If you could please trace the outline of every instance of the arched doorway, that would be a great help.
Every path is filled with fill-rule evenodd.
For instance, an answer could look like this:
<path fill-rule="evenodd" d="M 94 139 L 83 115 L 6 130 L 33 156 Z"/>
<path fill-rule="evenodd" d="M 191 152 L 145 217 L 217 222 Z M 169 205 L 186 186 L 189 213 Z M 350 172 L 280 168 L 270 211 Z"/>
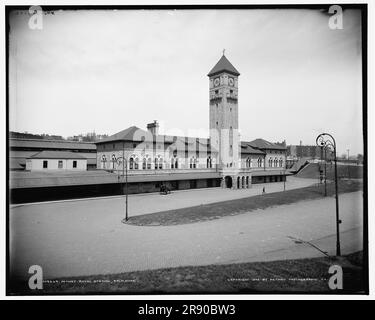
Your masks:
<path fill-rule="evenodd" d="M 232 188 L 233 185 L 232 178 L 233 177 L 227 176 L 225 178 L 225 187 L 228 188 Z"/>

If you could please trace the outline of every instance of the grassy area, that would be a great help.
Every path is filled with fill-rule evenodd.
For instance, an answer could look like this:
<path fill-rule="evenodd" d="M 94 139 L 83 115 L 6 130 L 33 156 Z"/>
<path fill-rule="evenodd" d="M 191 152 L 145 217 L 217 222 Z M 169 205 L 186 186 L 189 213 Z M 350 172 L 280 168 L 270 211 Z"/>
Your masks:
<path fill-rule="evenodd" d="M 293 203 L 304 200 L 310 200 L 324 197 L 324 186 L 312 186 L 309 187 L 268 194 L 253 196 L 246 198 L 220 202 L 215 203 L 159 212 L 131 217 L 127 223 L 134 225 L 143 226 L 172 225 L 185 224 L 216 219 L 220 218 L 224 216 L 240 214 L 258 209 L 264 209 L 269 207 Z M 362 189 L 363 182 L 359 181 L 342 180 L 339 184 L 339 192 L 341 193 L 357 191 Z M 328 196 L 334 195 L 334 183 L 327 184 Z"/>
<path fill-rule="evenodd" d="M 342 165 L 338 165 L 337 168 L 338 173 L 338 177 L 341 178 L 359 179 L 363 178 L 363 166 L 349 165 L 351 166 Z M 319 171 L 319 163 L 310 163 L 296 175 L 297 177 L 304 178 L 319 179 L 320 174 Z M 327 172 L 327 179 L 334 180 L 334 162 L 327 164 L 326 168 Z M 324 165 L 320 168 L 324 171 Z"/>
<path fill-rule="evenodd" d="M 65 278 L 56 279 L 45 282 L 42 291 L 26 291 L 27 282 L 18 283 L 18 291 L 15 287 L 15 292 L 19 294 L 79 294 L 102 293 L 140 294 L 153 293 L 264 293 L 277 292 L 282 293 L 286 292 L 293 293 L 359 293 L 364 291 L 362 259 L 362 251 L 338 258 L 333 257 L 265 262 L 247 263 L 236 264 L 170 268 L 105 275 Z M 331 275 L 328 272 L 329 267 L 335 264 L 343 267 L 343 290 L 337 291 L 330 290 L 328 286 L 328 280 Z"/>

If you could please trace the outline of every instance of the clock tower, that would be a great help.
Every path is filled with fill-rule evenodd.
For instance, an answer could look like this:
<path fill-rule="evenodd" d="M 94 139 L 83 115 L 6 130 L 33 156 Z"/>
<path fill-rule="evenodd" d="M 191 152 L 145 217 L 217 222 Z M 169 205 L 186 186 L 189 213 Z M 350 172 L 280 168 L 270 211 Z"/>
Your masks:
<path fill-rule="evenodd" d="M 229 168 L 235 170 L 240 168 L 240 150 L 239 145 L 240 141 L 238 129 L 239 129 L 238 116 L 238 78 L 240 74 L 232 64 L 228 60 L 223 53 L 222 57 L 208 74 L 209 80 L 209 118 L 210 138 L 211 148 L 219 153 L 217 161 L 220 169 Z"/>

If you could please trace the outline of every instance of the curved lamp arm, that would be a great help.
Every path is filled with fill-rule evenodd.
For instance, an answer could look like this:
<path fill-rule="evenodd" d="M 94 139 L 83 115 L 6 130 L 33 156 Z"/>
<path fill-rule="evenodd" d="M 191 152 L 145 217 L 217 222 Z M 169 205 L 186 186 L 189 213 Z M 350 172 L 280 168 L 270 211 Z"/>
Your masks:
<path fill-rule="evenodd" d="M 327 133 L 323 133 L 319 135 L 318 135 L 316 139 L 316 144 L 319 146 L 325 147 L 329 146 L 333 147 L 334 151 L 336 150 L 336 144 L 335 140 L 331 134 Z"/>

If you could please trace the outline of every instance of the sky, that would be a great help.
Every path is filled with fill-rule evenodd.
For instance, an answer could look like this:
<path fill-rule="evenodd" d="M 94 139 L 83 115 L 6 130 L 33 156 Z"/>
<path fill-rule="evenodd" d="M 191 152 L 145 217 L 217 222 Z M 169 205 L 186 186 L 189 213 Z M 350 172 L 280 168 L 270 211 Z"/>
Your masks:
<path fill-rule="evenodd" d="M 339 156 L 349 148 L 351 154 L 363 153 L 362 118 L 362 53 L 360 11 L 344 10 L 343 29 L 330 29 L 328 23 L 329 15 L 317 10 L 274 10 L 95 10 L 59 11 L 43 15 L 42 30 L 31 29 L 28 23 L 31 16 L 26 12 L 20 14 L 12 13 L 10 20 L 9 49 L 9 125 L 11 131 L 61 135 L 65 137 L 90 132 L 113 134 L 133 125 L 145 129 L 148 123 L 158 119 L 161 133 L 191 136 L 208 137 L 209 127 L 209 84 L 207 74 L 220 58 L 224 48 L 226 56 L 241 74 L 239 78 L 239 128 L 242 140 L 261 138 L 274 142 L 286 140 L 286 144 L 314 144 L 318 134 L 329 131 L 336 139 Z"/>

